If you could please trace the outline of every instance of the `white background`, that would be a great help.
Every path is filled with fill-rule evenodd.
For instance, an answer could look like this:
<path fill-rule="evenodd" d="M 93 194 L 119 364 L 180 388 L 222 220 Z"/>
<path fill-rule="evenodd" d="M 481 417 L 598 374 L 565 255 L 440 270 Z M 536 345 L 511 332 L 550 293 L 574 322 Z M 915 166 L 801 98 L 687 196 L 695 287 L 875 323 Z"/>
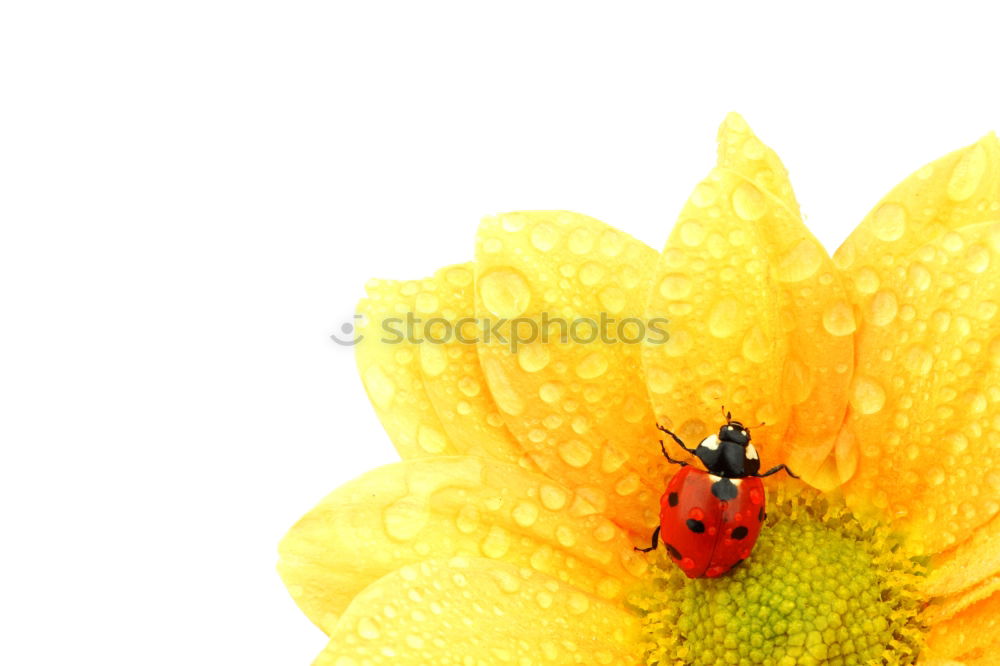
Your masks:
<path fill-rule="evenodd" d="M 357 380 L 351 353 L 326 337 L 350 316 L 367 277 L 423 277 L 444 264 L 470 259 L 477 220 L 484 214 L 516 209 L 563 208 L 591 214 L 659 248 L 690 190 L 713 164 L 715 128 L 728 110 L 738 110 L 785 161 L 812 229 L 831 251 L 887 189 L 917 167 L 1000 126 L 996 17 L 974 10 L 861 5 L 710 7 L 684 11 L 637 3 L 514 5 L 170 2 L 6 2 L 0 10 L 0 513 L 0 662 L 7 664 L 308 664 L 325 640 L 292 604 L 274 571 L 275 545 L 286 529 L 327 492 L 365 470 L 396 458 Z"/>

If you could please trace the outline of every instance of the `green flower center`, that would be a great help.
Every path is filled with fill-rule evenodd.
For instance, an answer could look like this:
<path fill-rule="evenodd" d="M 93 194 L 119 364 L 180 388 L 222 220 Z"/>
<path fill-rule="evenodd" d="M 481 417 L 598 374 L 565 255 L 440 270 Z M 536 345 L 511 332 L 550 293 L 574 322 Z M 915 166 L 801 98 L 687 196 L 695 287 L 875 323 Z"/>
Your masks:
<path fill-rule="evenodd" d="M 796 664 L 910 664 L 916 660 L 925 630 L 916 620 L 923 600 L 915 587 L 923 568 L 903 556 L 884 528 L 862 525 L 853 515 L 813 491 L 797 488 L 775 492 L 768 508 L 768 518 L 750 558 L 720 578 L 689 580 L 663 552 L 655 559 L 646 585 L 631 596 L 628 603 L 643 617 L 646 640 L 645 659 L 650 666 L 673 664 L 713 665 L 717 664 L 781 666 Z"/>

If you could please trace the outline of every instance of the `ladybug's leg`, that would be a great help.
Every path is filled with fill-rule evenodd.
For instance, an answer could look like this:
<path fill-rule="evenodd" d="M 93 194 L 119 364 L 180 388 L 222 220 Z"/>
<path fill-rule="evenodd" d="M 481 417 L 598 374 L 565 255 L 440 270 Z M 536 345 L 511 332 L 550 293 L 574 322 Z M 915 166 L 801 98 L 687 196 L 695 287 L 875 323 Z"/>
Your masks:
<path fill-rule="evenodd" d="M 657 549 L 660 530 L 658 525 L 653 532 L 651 542 L 651 547 L 645 548 L 633 547 L 637 551 L 644 552 L 648 552 Z"/>
<path fill-rule="evenodd" d="M 763 474 L 751 475 L 760 478 L 766 477 L 774 474 L 782 470 L 784 470 L 790 477 L 798 479 L 800 477 L 792 472 L 785 464 L 781 464 L 774 467 Z"/>
<path fill-rule="evenodd" d="M 685 444 L 676 434 L 657 423 L 656 425 L 659 430 L 667 434 L 679 445 L 686 451 L 692 454 L 695 454 L 695 449 L 688 448 Z"/>
<path fill-rule="evenodd" d="M 676 460 L 671 457 L 666 450 L 663 440 L 659 440 L 664 457 L 671 463 L 678 465 L 683 467 L 689 464 L 683 461 Z"/>

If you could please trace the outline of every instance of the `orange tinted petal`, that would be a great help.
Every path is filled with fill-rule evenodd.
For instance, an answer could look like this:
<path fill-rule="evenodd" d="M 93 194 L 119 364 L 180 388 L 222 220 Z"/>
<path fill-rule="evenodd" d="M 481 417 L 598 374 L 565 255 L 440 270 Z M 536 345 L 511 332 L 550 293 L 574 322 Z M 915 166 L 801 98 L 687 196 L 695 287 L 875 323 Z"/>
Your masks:
<path fill-rule="evenodd" d="M 407 566 L 373 583 L 355 598 L 333 631 L 329 645 L 316 661 L 314 666 L 343 666 L 351 664 L 420 666 L 451 664 L 477 664 L 578 663 L 635 666 L 641 659 L 638 619 L 623 609 L 543 574 L 504 563 L 480 558 L 456 558 L 448 561 L 438 560 Z"/>
<path fill-rule="evenodd" d="M 763 421 L 768 425 L 753 434 L 765 454 L 765 465 L 788 462 L 815 485 L 830 486 L 823 463 L 833 448 L 846 405 L 852 365 L 853 318 L 838 276 L 824 249 L 803 225 L 784 169 L 776 155 L 761 144 L 739 117 L 731 114 L 720 130 L 719 167 L 696 187 L 662 253 L 647 306 L 646 317 L 668 317 L 670 340 L 661 345 L 645 345 L 643 357 L 656 416 L 676 426 L 691 445 L 717 427 L 721 403 L 745 424 Z"/>
<path fill-rule="evenodd" d="M 407 321 L 417 310 L 417 295 L 435 290 L 438 286 L 432 281 L 408 281 L 372 280 L 365 286 L 368 296 L 359 303 L 357 313 L 362 316 L 357 330 L 363 337 L 355 347 L 355 357 L 362 380 L 371 402 L 384 428 L 398 451 L 403 458 L 456 454 L 460 451 L 451 441 L 425 390 L 420 365 L 420 346 L 417 342 L 423 335 L 422 327 L 408 327 Z"/>
<path fill-rule="evenodd" d="M 578 495 L 547 478 L 509 465 L 470 456 L 410 460 L 378 468 L 334 491 L 292 528 L 280 545 L 279 571 L 298 606 L 328 634 L 351 599 L 368 584 L 404 564 L 459 555 L 499 559 L 545 573 L 603 599 L 620 600 L 626 586 L 645 571 L 646 561 L 634 550 L 625 533 Z"/>
<path fill-rule="evenodd" d="M 1000 641 L 1000 594 L 994 594 L 990 597 L 978 602 L 946 621 L 939 623 L 932 627 L 927 636 L 927 648 L 929 656 L 948 659 L 958 658 L 964 662 L 963 655 L 972 654 L 985 647 L 994 645 Z"/>
<path fill-rule="evenodd" d="M 657 521 L 657 499 L 662 490 L 663 463 L 645 390 L 638 345 L 613 341 L 640 339 L 645 327 L 639 318 L 656 252 L 635 239 L 588 216 L 559 211 L 510 213 L 482 221 L 477 238 L 476 293 L 477 314 L 498 325 L 490 327 L 490 338 L 479 345 L 480 360 L 489 386 L 509 429 L 541 470 L 587 497 L 595 506 L 631 529 L 645 534 Z"/>
<path fill-rule="evenodd" d="M 969 539 L 934 558 L 924 589 L 929 596 L 945 596 L 961 591 L 986 578 L 1000 573 L 1000 513 L 985 524 L 976 529 Z"/>
<path fill-rule="evenodd" d="M 922 245 L 906 256 L 892 256 L 894 267 L 879 276 L 877 296 L 861 307 L 865 323 L 857 334 L 857 368 L 846 426 L 857 449 L 856 470 L 844 488 L 848 503 L 856 512 L 881 511 L 910 534 L 910 545 L 916 553 L 936 553 L 963 540 L 1000 510 L 1000 317 L 996 316 L 1000 299 L 1000 222 L 959 227 Z"/>

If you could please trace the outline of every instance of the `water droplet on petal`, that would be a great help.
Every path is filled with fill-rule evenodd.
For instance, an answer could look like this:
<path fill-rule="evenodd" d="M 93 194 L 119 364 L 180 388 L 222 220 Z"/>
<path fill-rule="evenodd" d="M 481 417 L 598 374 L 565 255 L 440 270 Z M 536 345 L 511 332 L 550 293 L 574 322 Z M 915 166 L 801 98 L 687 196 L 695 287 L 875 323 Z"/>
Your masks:
<path fill-rule="evenodd" d="M 660 283 L 659 288 L 659 292 L 664 298 L 672 300 L 678 300 L 686 298 L 690 294 L 692 287 L 692 282 L 687 276 L 680 274 L 671 274 L 664 277 Z"/>
<path fill-rule="evenodd" d="M 588 355 L 578 363 L 575 369 L 577 375 L 583 379 L 594 379 L 604 374 L 608 368 L 608 362 L 606 357 L 599 352 L 595 352 Z"/>
<path fill-rule="evenodd" d="M 532 230 L 530 238 L 533 246 L 540 251 L 545 252 L 549 251 L 558 244 L 560 236 L 559 232 L 553 226 L 543 223 L 541 223 Z"/>
<path fill-rule="evenodd" d="M 599 299 L 602 305 L 608 313 L 616 314 L 624 310 L 627 300 L 625 292 L 617 286 L 608 286 L 601 290 L 599 294 Z"/>
<path fill-rule="evenodd" d="M 595 262 L 588 262 L 582 266 L 579 272 L 579 279 L 584 286 L 593 286 L 602 280 L 605 274 L 604 267 Z"/>
<path fill-rule="evenodd" d="M 482 367 L 497 406 L 503 411 L 514 416 L 521 414 L 525 407 L 521 394 L 517 391 L 512 381 L 507 375 L 500 361 L 494 358 L 484 358 L 482 362 Z"/>
<path fill-rule="evenodd" d="M 401 541 L 410 541 L 422 531 L 429 521 L 429 511 L 424 501 L 416 496 L 408 495 L 388 506 L 383 511 L 383 522 L 386 532 L 391 538 Z"/>
<path fill-rule="evenodd" d="M 733 209 L 740 218 L 746 221 L 754 221 L 760 219 L 766 211 L 766 203 L 763 196 L 759 190 L 750 183 L 742 183 L 733 191 L 732 200 Z"/>
<path fill-rule="evenodd" d="M 534 342 L 519 347 L 517 353 L 518 363 L 522 370 L 530 373 L 537 372 L 547 367 L 550 360 L 550 354 L 548 346 L 540 342 Z"/>
<path fill-rule="evenodd" d="M 711 334 L 720 338 L 728 337 L 743 329 L 745 318 L 744 310 L 736 300 L 729 298 L 724 298 L 716 303 L 711 310 L 708 323 Z"/>
<path fill-rule="evenodd" d="M 448 362 L 447 354 L 443 345 L 431 343 L 425 343 L 420 346 L 420 357 L 421 367 L 426 376 L 435 377 L 441 374 L 447 368 Z"/>
<path fill-rule="evenodd" d="M 522 501 L 512 510 L 512 515 L 516 523 L 522 527 L 531 527 L 536 521 L 539 514 L 539 508 L 534 502 L 526 501 Z"/>
<path fill-rule="evenodd" d="M 901 205 L 894 203 L 884 203 L 874 212 L 871 229 L 873 234 L 882 241 L 890 242 L 897 240 L 903 236 L 906 227 L 907 215 L 906 211 Z"/>
<path fill-rule="evenodd" d="M 585 229 L 578 228 L 571 232 L 568 241 L 568 245 L 571 252 L 578 255 L 583 255 L 588 253 L 592 250 L 594 242 L 593 234 Z"/>
<path fill-rule="evenodd" d="M 856 329 L 856 324 L 853 310 L 849 304 L 842 301 L 834 303 L 825 309 L 823 313 L 823 326 L 831 335 L 838 336 L 844 336 L 852 334 Z"/>
<path fill-rule="evenodd" d="M 982 145 L 978 144 L 968 150 L 959 161 L 954 168 L 947 186 L 947 194 L 953 201 L 963 201 L 969 198 L 978 188 L 987 166 L 987 158 L 985 150 Z"/>
<path fill-rule="evenodd" d="M 575 468 L 581 468 L 587 465 L 590 461 L 592 457 L 592 451 L 586 444 L 578 440 L 569 440 L 562 443 L 558 446 L 558 452 L 561 459 L 568 465 Z"/>
<path fill-rule="evenodd" d="M 883 290 L 876 293 L 869 305 L 869 319 L 874 325 L 881 326 L 886 326 L 894 320 L 898 311 L 898 302 L 895 293 L 887 290 Z"/>
<path fill-rule="evenodd" d="M 447 440 L 444 435 L 435 429 L 427 426 L 421 425 L 418 430 L 417 442 L 420 447 L 429 453 L 436 454 L 444 451 L 447 445 Z"/>
<path fill-rule="evenodd" d="M 680 223 L 679 231 L 681 242 L 691 247 L 696 247 L 704 241 L 706 235 L 706 231 L 703 225 L 699 222 L 695 220 L 688 220 Z"/>
<path fill-rule="evenodd" d="M 744 338 L 742 345 L 742 355 L 749 361 L 756 363 L 761 363 L 766 360 L 771 349 L 772 348 L 762 328 L 755 323 Z"/>
<path fill-rule="evenodd" d="M 824 253 L 822 249 L 814 239 L 808 238 L 801 241 L 781 258 L 775 269 L 775 276 L 777 280 L 784 282 L 795 282 L 807 279 L 815 274 L 822 264 Z"/>
<path fill-rule="evenodd" d="M 885 391 L 879 383 L 872 379 L 861 375 L 855 375 L 851 391 L 850 404 L 862 414 L 873 414 L 881 410 L 885 403 L 886 397 Z"/>
<path fill-rule="evenodd" d="M 511 543 L 511 539 L 509 533 L 501 527 L 495 525 L 490 528 L 489 532 L 481 545 L 481 549 L 484 555 L 490 558 L 497 559 L 502 558 L 509 550 Z"/>
<path fill-rule="evenodd" d="M 479 289 L 483 304 L 489 312 L 498 317 L 511 319 L 519 316 L 526 311 L 531 301 L 531 293 L 526 280 L 519 272 L 511 268 L 505 268 L 492 271 L 483 276 L 479 282 Z"/>

